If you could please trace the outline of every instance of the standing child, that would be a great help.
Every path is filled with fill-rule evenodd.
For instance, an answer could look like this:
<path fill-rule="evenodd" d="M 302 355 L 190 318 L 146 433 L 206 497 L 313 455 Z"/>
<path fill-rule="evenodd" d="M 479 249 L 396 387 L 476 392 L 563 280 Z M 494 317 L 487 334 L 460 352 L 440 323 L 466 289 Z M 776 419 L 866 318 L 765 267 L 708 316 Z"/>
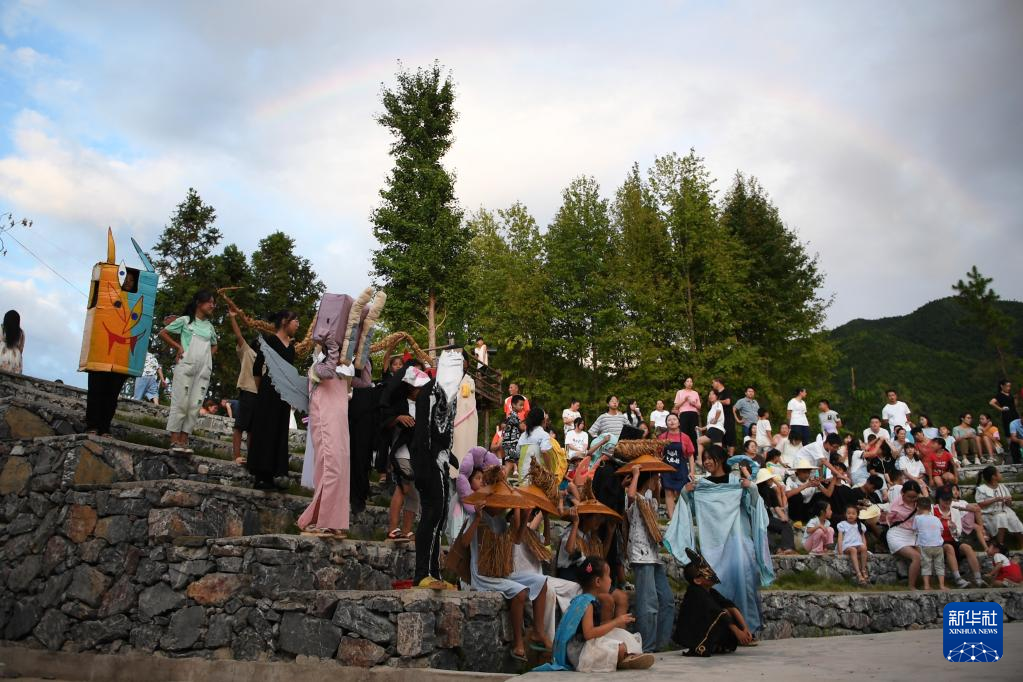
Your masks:
<path fill-rule="evenodd" d="M 501 446 L 504 452 L 504 469 L 506 476 L 512 479 L 517 471 L 519 456 L 518 443 L 523 431 L 520 415 L 526 403 L 525 397 L 517 394 L 510 397 L 510 409 L 503 423 Z"/>
<path fill-rule="evenodd" d="M 756 424 L 756 441 L 759 453 L 764 454 L 773 447 L 773 437 L 769 411 L 765 408 L 758 409 L 758 418 Z"/>
<path fill-rule="evenodd" d="M 845 520 L 838 523 L 838 539 L 836 549 L 838 553 L 848 555 L 860 585 L 869 585 L 869 576 L 867 562 L 867 548 L 863 534 L 865 530 L 858 519 L 858 506 L 850 505 L 845 510 Z"/>
<path fill-rule="evenodd" d="M 665 647 L 670 641 L 674 619 L 674 602 L 672 590 L 668 582 L 665 567 L 657 552 L 661 539 L 656 520 L 657 501 L 652 492 L 658 477 L 651 471 L 643 472 L 640 463 L 631 466 L 631 478 L 627 492 L 627 506 L 629 526 L 628 537 L 628 557 L 635 574 L 637 627 L 642 637 L 643 651 L 649 653 Z"/>
<path fill-rule="evenodd" d="M 612 672 L 618 669 L 649 669 L 656 660 L 652 654 L 642 652 L 640 638 L 624 629 L 636 619 L 626 613 L 611 619 L 603 619 L 600 598 L 610 590 L 612 582 L 609 563 L 598 557 L 586 557 L 580 568 L 580 584 L 584 593 L 573 599 L 556 632 L 551 663 L 536 669 L 542 671 L 575 670 L 581 672 Z"/>
<path fill-rule="evenodd" d="M 943 528 L 941 521 L 932 514 L 932 500 L 928 497 L 922 496 L 917 499 L 917 513 L 913 521 L 917 536 L 916 545 L 921 553 L 921 573 L 923 577 L 923 589 L 930 590 L 930 575 L 937 575 L 939 589 L 944 591 L 948 589 L 945 585 L 945 568 L 942 532 Z"/>
<path fill-rule="evenodd" d="M 159 334 L 162 340 L 176 350 L 176 354 L 170 410 L 166 429 L 171 432 L 171 449 L 176 452 L 193 453 L 188 446 L 189 437 L 197 422 L 199 410 L 206 396 L 212 369 L 212 356 L 216 353 L 218 337 L 210 319 L 215 307 L 214 295 L 210 291 L 200 290 L 195 294 L 182 315 L 165 327 Z M 173 340 L 172 335 L 179 336 L 179 341 Z"/>

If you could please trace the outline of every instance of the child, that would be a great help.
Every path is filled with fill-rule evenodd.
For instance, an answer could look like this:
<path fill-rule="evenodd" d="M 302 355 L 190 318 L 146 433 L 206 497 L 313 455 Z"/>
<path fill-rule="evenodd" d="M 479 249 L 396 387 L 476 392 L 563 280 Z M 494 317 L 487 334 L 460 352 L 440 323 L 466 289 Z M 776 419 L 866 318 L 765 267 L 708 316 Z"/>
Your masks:
<path fill-rule="evenodd" d="M 642 652 L 640 638 L 624 629 L 635 620 L 633 616 L 625 614 L 612 619 L 603 618 L 599 597 L 608 594 L 611 586 L 611 574 L 609 564 L 601 557 L 586 557 L 580 568 L 580 584 L 584 593 L 574 598 L 557 629 L 551 663 L 536 669 L 542 671 L 575 670 L 581 672 L 612 672 L 617 669 L 649 669 L 656 660 L 652 654 Z"/>
<path fill-rule="evenodd" d="M 945 449 L 951 453 L 955 453 L 955 438 L 951 434 L 950 429 L 946 426 L 943 425 L 939 427 L 939 437 L 944 441 Z"/>
<path fill-rule="evenodd" d="M 739 609 L 731 602 L 714 589 L 713 585 L 720 582 L 714 571 L 702 556 L 686 548 L 690 562 L 684 567 L 684 577 L 689 584 L 680 607 L 673 640 L 681 646 L 688 649 L 683 655 L 706 657 L 719 653 L 732 653 L 739 645 L 755 647 L 756 643 Z"/>
<path fill-rule="evenodd" d="M 836 550 L 839 554 L 847 554 L 851 562 L 859 584 L 864 585 L 869 585 L 869 578 L 867 562 L 867 549 L 863 535 L 864 529 L 858 518 L 858 507 L 851 505 L 845 509 L 845 519 L 838 524 L 838 538 Z"/>
<path fill-rule="evenodd" d="M 832 548 L 835 540 L 835 530 L 831 526 L 829 519 L 832 515 L 832 509 L 830 504 L 827 500 L 821 499 L 816 502 L 816 514 L 806 525 L 803 543 L 805 550 L 812 554 L 823 554 Z"/>
<path fill-rule="evenodd" d="M 987 576 L 994 586 L 1005 587 L 1012 587 L 1023 584 L 1023 572 L 1018 562 L 1009 560 L 1002 552 L 1004 548 L 996 539 L 988 540 L 987 555 L 992 558 L 993 569 Z"/>
<path fill-rule="evenodd" d="M 656 521 L 657 499 L 652 495 L 653 485 L 659 480 L 653 472 L 642 472 L 641 465 L 636 464 L 631 467 L 632 478 L 627 491 L 627 506 L 629 526 L 628 537 L 628 557 L 634 573 L 637 610 L 637 627 L 642 638 L 643 651 L 649 653 L 664 647 L 669 643 L 674 619 L 674 602 L 672 590 L 668 582 L 665 567 L 657 552 L 661 539 Z"/>
<path fill-rule="evenodd" d="M 944 542 L 942 536 L 943 528 L 941 520 L 932 515 L 933 502 L 929 497 L 922 496 L 917 499 L 917 512 L 913 521 L 917 536 L 916 544 L 921 554 L 921 569 L 924 590 L 930 590 L 930 575 L 937 575 L 939 589 L 943 591 L 949 590 L 945 585 Z"/>
<path fill-rule="evenodd" d="M 555 575 L 559 578 L 580 583 L 580 570 L 587 557 L 595 556 L 606 559 L 608 553 L 614 540 L 614 529 L 611 523 L 605 522 L 605 518 L 620 518 L 610 509 L 594 500 L 584 498 L 578 506 L 571 507 L 567 512 L 572 524 L 568 531 L 563 533 L 559 550 L 556 558 Z M 625 591 L 618 589 L 610 593 L 597 596 L 602 614 L 608 618 L 617 617 L 628 612 L 628 595 Z M 615 516 L 604 516 L 608 511 Z"/>
<path fill-rule="evenodd" d="M 770 447 L 763 455 L 766 467 L 771 470 L 771 474 L 783 480 L 787 473 L 787 469 L 781 460 L 781 454 L 779 450 Z"/>
<path fill-rule="evenodd" d="M 756 440 L 759 451 L 762 455 L 773 447 L 773 437 L 771 424 L 769 420 L 769 411 L 765 408 L 758 409 L 758 419 L 756 423 Z"/>
<path fill-rule="evenodd" d="M 821 434 L 826 438 L 828 434 L 838 433 L 838 429 L 842 427 L 842 421 L 837 412 L 832 410 L 828 400 L 821 400 L 818 405 L 819 413 L 818 417 L 821 429 Z"/>
<path fill-rule="evenodd" d="M 501 446 L 504 452 L 504 468 L 506 476 L 510 479 L 514 477 L 518 467 L 519 453 L 518 444 L 523 431 L 521 420 L 519 416 L 525 405 L 525 396 L 515 395 L 510 398 L 510 410 L 503 424 L 503 430 Z"/>

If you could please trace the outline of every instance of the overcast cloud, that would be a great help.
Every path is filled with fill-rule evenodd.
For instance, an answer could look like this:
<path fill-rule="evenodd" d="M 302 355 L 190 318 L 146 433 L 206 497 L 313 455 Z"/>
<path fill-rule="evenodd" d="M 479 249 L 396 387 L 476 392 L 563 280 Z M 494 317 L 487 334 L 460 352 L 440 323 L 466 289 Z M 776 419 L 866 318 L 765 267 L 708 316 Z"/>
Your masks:
<path fill-rule="evenodd" d="M 520 199 L 544 226 L 556 212 L 563 187 L 578 174 L 594 175 L 610 197 L 634 161 L 645 167 L 659 154 L 697 149 L 725 192 L 736 169 L 760 178 L 788 223 L 820 256 L 830 296 L 829 327 L 857 318 L 904 314 L 950 291 L 950 284 L 976 263 L 1005 298 L 1021 299 L 1023 96 L 1017 69 L 1023 61 L 1023 4 L 1016 2 L 721 2 L 607 3 L 384 2 L 366 3 L 251 2 L 99 3 L 16 0 L 0 4 L 0 210 L 32 218 L 36 226 L 13 235 L 84 291 L 90 266 L 104 254 L 104 226 L 113 226 L 123 253 L 130 235 L 150 246 L 190 185 L 216 208 L 224 238 L 250 253 L 260 238 L 278 228 L 294 236 L 331 291 L 350 292 L 366 286 L 373 240 L 368 218 L 390 164 L 387 133 L 374 123 L 381 82 L 391 82 L 399 59 L 412 68 L 436 59 L 452 70 L 458 86 L 456 142 L 448 158 L 464 208 L 500 208 Z M 77 383 L 83 297 L 7 239 L 8 256 L 0 258 L 0 309 L 18 308 L 27 332 L 26 372 Z"/>

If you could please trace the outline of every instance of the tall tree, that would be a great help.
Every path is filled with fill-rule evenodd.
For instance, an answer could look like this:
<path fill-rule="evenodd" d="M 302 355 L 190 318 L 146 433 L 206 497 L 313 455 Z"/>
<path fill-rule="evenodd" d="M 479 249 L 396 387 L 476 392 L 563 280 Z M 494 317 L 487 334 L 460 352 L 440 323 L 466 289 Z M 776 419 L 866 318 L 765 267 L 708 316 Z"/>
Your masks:
<path fill-rule="evenodd" d="M 384 111 L 376 120 L 391 132 L 394 139 L 390 148 L 395 164 L 381 192 L 382 203 L 372 214 L 373 232 L 380 245 L 373 255 L 374 275 L 384 286 L 389 297 L 384 316 L 397 328 L 411 329 L 425 317 L 429 346 L 436 346 L 438 309 L 444 306 L 449 293 L 456 293 L 463 283 L 463 257 L 470 235 L 462 221 L 462 213 L 454 194 L 454 176 L 441 163 L 453 141 L 452 127 L 457 117 L 454 107 L 455 89 L 450 73 L 445 75 L 436 61 L 432 66 L 411 71 L 402 68 L 397 72 L 395 87 L 384 87 L 382 97 Z"/>
<path fill-rule="evenodd" d="M 254 294 L 256 310 L 262 316 L 269 316 L 278 311 L 288 309 L 297 312 L 301 321 L 300 336 L 308 326 L 326 289 L 313 269 L 309 260 L 296 254 L 294 239 L 283 232 L 277 231 L 260 240 L 257 250 L 252 254 L 251 274 L 256 289 Z"/>
<path fill-rule="evenodd" d="M 255 293 L 251 270 L 246 255 L 234 244 L 227 244 L 222 253 L 212 257 L 210 261 L 212 266 L 208 279 L 208 285 L 212 289 L 235 287 L 230 296 L 242 309 L 254 313 Z M 218 303 L 213 318 L 219 337 L 219 346 L 218 353 L 214 360 L 210 384 L 211 394 L 217 396 L 234 396 L 240 363 L 236 351 L 236 341 L 227 318 L 227 307 Z M 249 343 L 253 342 L 254 334 L 243 327 L 243 332 L 247 334 Z"/>
<path fill-rule="evenodd" d="M 952 287 L 956 294 L 956 300 L 966 309 L 969 321 L 983 333 L 988 342 L 996 352 L 1003 377 L 1009 376 L 1009 355 L 1011 320 L 996 306 L 1001 297 L 990 286 L 994 278 L 985 277 L 974 264 L 966 275 L 966 280 L 959 279 Z"/>

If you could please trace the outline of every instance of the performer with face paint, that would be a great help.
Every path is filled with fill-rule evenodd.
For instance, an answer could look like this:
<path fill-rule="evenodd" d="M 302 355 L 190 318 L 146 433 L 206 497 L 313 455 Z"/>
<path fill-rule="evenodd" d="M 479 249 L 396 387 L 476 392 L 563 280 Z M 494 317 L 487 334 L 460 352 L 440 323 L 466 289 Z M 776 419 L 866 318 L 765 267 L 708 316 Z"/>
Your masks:
<path fill-rule="evenodd" d="M 689 584 L 679 609 L 673 638 L 681 646 L 688 649 L 684 655 L 708 657 L 716 653 L 732 653 L 739 645 L 752 646 L 756 644 L 742 614 L 735 604 L 719 593 L 713 586 L 721 581 L 703 556 L 686 547 L 686 553 L 690 560 L 684 569 L 684 576 Z"/>

